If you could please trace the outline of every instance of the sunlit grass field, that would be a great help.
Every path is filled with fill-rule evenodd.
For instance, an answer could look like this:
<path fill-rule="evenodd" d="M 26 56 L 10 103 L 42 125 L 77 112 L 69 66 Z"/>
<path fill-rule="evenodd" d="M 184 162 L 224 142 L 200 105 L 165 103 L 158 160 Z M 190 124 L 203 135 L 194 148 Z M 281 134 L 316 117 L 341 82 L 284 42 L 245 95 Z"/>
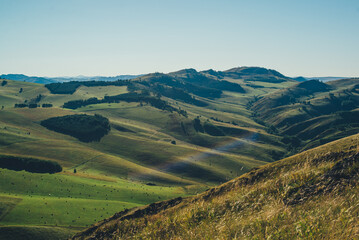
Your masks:
<path fill-rule="evenodd" d="M 285 152 L 284 146 L 277 143 L 276 137 L 266 133 L 262 126 L 251 119 L 251 113 L 245 106 L 256 92 L 250 93 L 246 96 L 227 92 L 217 101 L 201 99 L 208 102 L 208 107 L 203 108 L 167 99 L 172 105 L 187 110 L 188 117 L 160 110 L 148 105 L 122 102 L 91 105 L 74 110 L 63 109 L 62 106 L 66 101 L 116 95 L 128 92 L 126 87 L 80 87 L 73 95 L 52 94 L 42 85 L 8 80 L 8 84 L 0 88 L 0 99 L 4 109 L 0 110 L 0 154 L 36 158 L 58 162 L 63 168 L 63 172 L 54 174 L 38 174 L 0 169 L 0 239 L 21 230 L 29 235 L 39 233 L 52 239 L 62 239 L 81 229 L 122 210 L 180 196 L 186 196 L 199 193 L 211 186 L 219 184 L 242 174 L 271 160 L 271 151 Z M 41 126 L 40 122 L 47 118 L 81 113 L 102 115 L 110 119 L 111 131 L 98 142 L 84 143 L 70 136 L 51 131 Z M 202 123 L 209 122 L 226 127 L 242 129 L 246 134 L 229 136 L 214 136 L 194 131 L 193 120 L 199 115 Z M 53 104 L 53 108 L 15 109 L 13 104 L 26 102 L 36 98 L 40 93 L 43 97 L 38 104 L 49 103 Z M 272 139 L 267 143 L 261 138 Z"/>

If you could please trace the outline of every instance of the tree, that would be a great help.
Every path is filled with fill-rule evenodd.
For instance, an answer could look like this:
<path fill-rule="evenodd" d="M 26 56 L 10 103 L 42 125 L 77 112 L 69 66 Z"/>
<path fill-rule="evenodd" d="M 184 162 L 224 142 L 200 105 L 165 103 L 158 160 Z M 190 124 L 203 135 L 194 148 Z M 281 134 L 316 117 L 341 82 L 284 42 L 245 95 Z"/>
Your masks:
<path fill-rule="evenodd" d="M 53 105 L 48 103 L 44 103 L 43 105 L 42 103 L 42 108 L 48 108 L 53 106 Z"/>
<path fill-rule="evenodd" d="M 27 106 L 30 108 L 36 108 L 39 106 L 35 103 L 32 103 Z"/>
<path fill-rule="evenodd" d="M 26 104 L 21 103 L 19 104 L 15 104 L 14 107 L 17 108 L 23 108 L 29 106 Z"/>
<path fill-rule="evenodd" d="M 194 127 L 197 133 L 198 131 L 203 133 L 204 131 L 203 126 L 202 128 L 201 122 L 199 118 L 195 118 L 194 121 Z"/>

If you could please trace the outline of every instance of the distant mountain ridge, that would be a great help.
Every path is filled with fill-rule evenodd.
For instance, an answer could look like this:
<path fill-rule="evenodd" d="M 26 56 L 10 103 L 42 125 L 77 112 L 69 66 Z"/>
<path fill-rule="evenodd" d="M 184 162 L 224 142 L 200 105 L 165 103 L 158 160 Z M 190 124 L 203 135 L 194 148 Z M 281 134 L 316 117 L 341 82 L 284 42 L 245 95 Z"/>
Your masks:
<path fill-rule="evenodd" d="M 167 73 L 163 75 L 168 75 L 172 77 L 180 78 L 184 80 L 197 79 L 207 80 L 210 79 L 220 80 L 226 78 L 242 79 L 246 81 L 276 82 L 277 83 L 294 79 L 283 75 L 275 70 L 258 67 L 236 67 L 228 70 L 222 71 L 216 71 L 212 69 L 207 70 L 203 71 L 198 71 L 192 68 L 188 69 L 184 69 L 174 72 Z M 30 82 L 44 84 L 54 83 L 59 82 L 82 81 L 106 81 L 127 80 L 139 78 L 143 76 L 153 75 L 151 74 L 131 75 L 120 75 L 111 77 L 99 76 L 93 76 L 91 77 L 87 76 L 65 77 L 47 77 L 29 76 L 22 74 L 4 74 L 0 75 L 1 78 L 12 80 Z"/>
<path fill-rule="evenodd" d="M 332 76 L 328 77 L 306 77 L 301 76 L 297 77 L 294 77 L 293 79 L 300 82 L 302 81 L 315 80 L 319 80 L 323 82 L 333 81 L 343 79 L 349 79 L 349 77 L 330 77 Z"/>
<path fill-rule="evenodd" d="M 334 77 L 330 76 L 326 77 L 305 77 L 301 76 L 295 77 L 287 77 L 275 70 L 259 67 L 244 67 L 237 67 L 222 71 L 216 71 L 212 69 L 202 71 L 198 71 L 192 68 L 179 70 L 174 72 L 167 73 L 167 75 L 186 79 L 191 78 L 196 78 L 205 76 L 220 79 L 226 78 L 227 77 L 237 79 L 242 79 L 246 81 L 251 81 L 274 82 L 279 83 L 285 81 L 292 80 L 300 82 L 311 80 L 318 80 L 325 82 L 349 78 L 347 77 Z M 80 81 L 105 81 L 128 80 L 135 79 L 149 74 L 128 75 L 106 76 L 82 76 L 82 75 L 71 77 L 47 77 L 29 76 L 22 74 L 1 74 L 0 78 L 18 81 L 31 82 L 33 83 L 46 84 L 61 82 Z"/>
<path fill-rule="evenodd" d="M 4 79 L 19 81 L 29 82 L 43 84 L 47 84 L 60 82 L 81 81 L 109 81 L 124 80 L 128 80 L 136 78 L 143 75 L 120 75 L 111 77 L 99 76 L 94 76 L 90 77 L 88 76 L 66 77 L 45 77 L 29 76 L 22 74 L 2 74 L 0 77 Z"/>
<path fill-rule="evenodd" d="M 3 74 L 1 75 L 0 76 L 1 78 L 6 79 L 18 81 L 29 82 L 34 83 L 47 84 L 56 82 L 56 81 L 49 78 L 40 77 L 32 76 L 28 76 L 21 74 Z"/>
<path fill-rule="evenodd" d="M 349 79 L 349 77 L 334 77 L 328 76 L 330 77 L 309 77 L 305 79 L 310 80 L 316 80 L 316 79 L 321 81 L 324 82 L 333 81 L 343 79 Z"/>
<path fill-rule="evenodd" d="M 245 81 L 256 81 L 265 82 L 278 83 L 288 81 L 293 81 L 293 79 L 289 77 L 287 77 L 275 70 L 259 67 L 234 67 L 236 68 L 232 68 L 225 71 L 215 71 L 212 69 L 200 72 L 207 75 L 216 77 L 220 79 L 227 78 L 238 79 L 242 79 Z"/>
<path fill-rule="evenodd" d="M 255 81 L 279 83 L 281 82 L 288 81 L 297 80 L 285 76 L 277 71 L 260 67 L 236 67 L 223 71 L 216 71 L 212 69 L 207 70 L 203 71 L 198 71 L 192 68 L 188 69 L 183 69 L 175 72 L 171 72 L 166 74 L 162 73 L 162 74 L 177 78 L 181 78 L 183 81 L 196 79 L 197 80 L 201 79 L 203 84 L 203 80 L 221 80 L 225 78 L 242 79 L 245 81 Z M 81 81 L 105 81 L 128 80 L 149 76 L 153 75 L 153 72 L 148 74 L 134 75 L 120 75 L 111 77 L 99 76 L 93 76 L 91 77 L 87 76 L 65 77 L 47 77 L 29 76 L 22 74 L 4 74 L 0 75 L 1 78 L 12 80 L 30 82 L 34 83 L 47 84 L 60 82 Z"/>

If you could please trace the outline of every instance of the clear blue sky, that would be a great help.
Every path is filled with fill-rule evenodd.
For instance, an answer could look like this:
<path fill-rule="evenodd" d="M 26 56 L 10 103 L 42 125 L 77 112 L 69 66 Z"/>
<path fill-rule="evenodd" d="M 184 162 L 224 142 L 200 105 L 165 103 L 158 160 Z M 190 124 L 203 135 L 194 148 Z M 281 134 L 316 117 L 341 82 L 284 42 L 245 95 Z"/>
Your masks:
<path fill-rule="evenodd" d="M 259 66 L 275 69 L 288 76 L 359 76 L 359 0 L 353 0 L 124 0 L 0 0 L 0 73 L 21 73 L 29 75 L 48 76 L 102 75 L 111 76 L 121 74 L 137 74 L 153 72 L 168 72 L 186 68 L 225 70 L 236 66 Z"/>

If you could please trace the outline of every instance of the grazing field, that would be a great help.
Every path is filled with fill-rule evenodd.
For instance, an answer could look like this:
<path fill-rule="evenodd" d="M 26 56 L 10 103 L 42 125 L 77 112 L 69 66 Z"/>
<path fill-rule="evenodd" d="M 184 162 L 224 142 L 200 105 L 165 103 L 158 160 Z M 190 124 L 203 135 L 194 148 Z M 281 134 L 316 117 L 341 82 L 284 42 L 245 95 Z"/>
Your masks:
<path fill-rule="evenodd" d="M 199 187 L 193 188 L 163 186 L 127 181 L 123 179 L 97 176 L 78 174 L 39 174 L 22 171 L 15 171 L 4 169 L 0 169 L 0 226 L 22 227 L 42 226 L 48 229 L 55 228 L 51 231 L 60 232 L 61 229 L 72 232 L 73 228 L 79 229 L 92 224 L 99 220 L 110 216 L 115 212 L 149 203 L 184 195 L 192 194 L 203 189 Z M 4 228 L 1 236 L 13 228 Z M 35 227 L 33 231 L 38 230 Z"/>

